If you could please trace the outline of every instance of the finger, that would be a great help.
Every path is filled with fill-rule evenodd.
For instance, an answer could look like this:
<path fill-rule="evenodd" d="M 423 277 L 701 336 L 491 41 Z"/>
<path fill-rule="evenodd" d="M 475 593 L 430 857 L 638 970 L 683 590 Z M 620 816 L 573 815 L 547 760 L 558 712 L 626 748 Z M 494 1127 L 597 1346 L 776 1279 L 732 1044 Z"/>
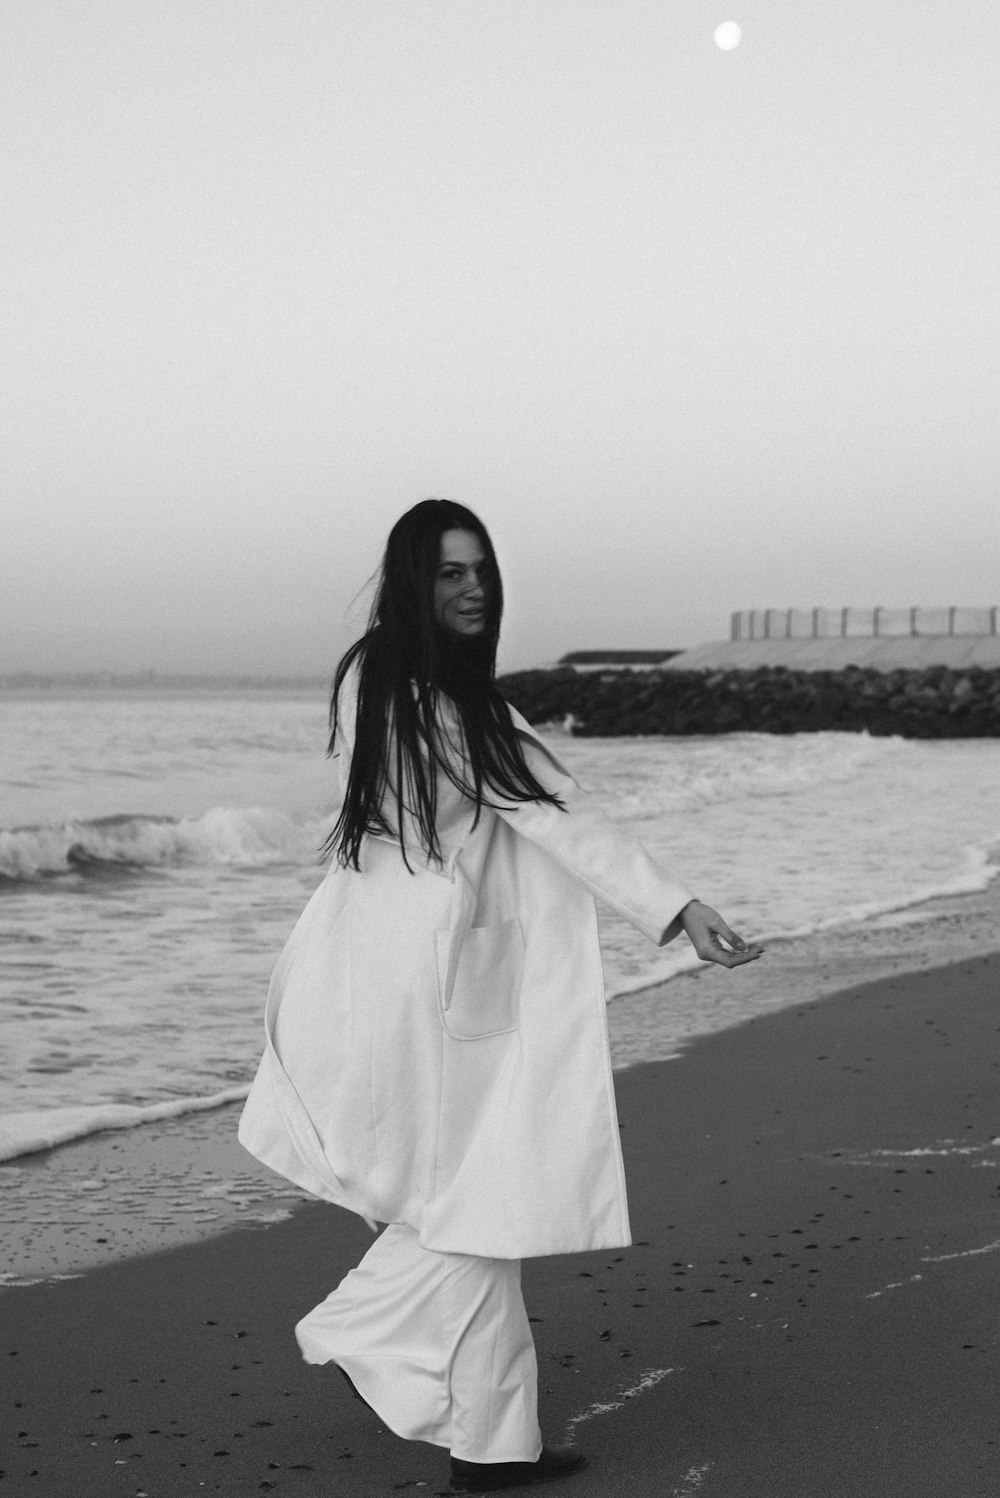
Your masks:
<path fill-rule="evenodd" d="M 749 951 L 750 943 L 724 921 L 720 916 L 718 921 L 714 921 L 714 927 L 729 943 L 734 951 Z"/>
<path fill-rule="evenodd" d="M 735 961 L 732 965 L 740 965 L 757 960 L 764 954 L 764 948 L 759 946 L 748 946 L 745 951 L 735 954 Z"/>
<path fill-rule="evenodd" d="M 765 949 L 759 944 L 747 945 L 743 951 L 738 952 L 729 950 L 716 941 L 714 945 L 708 945 L 694 948 L 703 961 L 711 962 L 730 968 L 756 960 L 762 955 Z"/>
<path fill-rule="evenodd" d="M 745 940 L 732 930 L 720 916 L 712 925 L 712 929 L 720 934 L 729 945 L 736 951 L 742 952 L 746 950 L 748 945 Z"/>
<path fill-rule="evenodd" d="M 765 948 L 758 944 L 753 944 L 746 947 L 744 951 L 734 955 L 735 959 L 734 965 L 738 965 L 757 960 L 764 954 Z"/>
<path fill-rule="evenodd" d="M 720 920 L 717 924 L 710 927 L 710 932 L 714 941 L 718 942 L 718 935 L 722 936 L 734 952 L 744 954 L 753 952 L 758 955 L 765 950 L 761 942 L 749 942 L 737 933 L 731 930 L 725 922 Z"/>
<path fill-rule="evenodd" d="M 742 955 L 731 951 L 721 943 L 713 932 L 708 939 L 695 945 L 695 951 L 702 961 L 714 963 L 726 967 L 730 967 L 742 960 Z"/>

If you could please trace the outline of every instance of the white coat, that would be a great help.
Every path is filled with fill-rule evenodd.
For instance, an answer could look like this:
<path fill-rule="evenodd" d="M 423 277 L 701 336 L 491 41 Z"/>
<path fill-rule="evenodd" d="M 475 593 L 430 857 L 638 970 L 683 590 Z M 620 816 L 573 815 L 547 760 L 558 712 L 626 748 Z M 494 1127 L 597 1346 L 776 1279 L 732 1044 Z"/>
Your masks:
<path fill-rule="evenodd" d="M 511 710 L 529 765 L 540 782 L 560 796 L 567 810 L 538 801 L 484 808 L 474 829 L 474 804 L 439 773 L 437 825 L 445 863 L 440 867 L 421 857 L 415 830 L 407 835 L 408 872 L 397 839 L 368 837 L 358 873 L 334 862 L 304 911 L 277 963 L 265 1012 L 265 1050 L 240 1123 L 239 1138 L 252 1155 L 310 1192 L 376 1221 L 409 1223 L 426 1249 L 498 1258 L 518 1258 L 626 1245 L 631 1241 L 610 1059 L 595 897 L 660 945 L 680 932 L 679 912 L 691 897 L 631 836 L 604 815 L 521 716 Z M 342 785 L 352 749 L 355 700 L 350 679 L 342 689 L 339 740 Z"/>

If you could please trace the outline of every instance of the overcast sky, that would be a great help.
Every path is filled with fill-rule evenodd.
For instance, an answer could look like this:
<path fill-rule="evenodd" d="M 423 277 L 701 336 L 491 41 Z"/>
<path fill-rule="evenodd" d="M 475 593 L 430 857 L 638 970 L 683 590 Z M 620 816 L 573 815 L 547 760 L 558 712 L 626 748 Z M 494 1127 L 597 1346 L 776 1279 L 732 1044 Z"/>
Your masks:
<path fill-rule="evenodd" d="M 1000 7 L 991 0 L 551 0 L 6 0 L 0 15 L 0 391 L 0 669 L 328 670 L 361 623 L 357 595 L 397 514 L 427 494 L 459 498 L 481 514 L 497 542 L 509 598 L 501 663 L 513 668 L 591 646 L 675 646 L 724 637 L 737 607 L 1000 603 L 1000 66 Z M 742 25 L 742 45 L 723 53 L 712 33 L 726 19 Z"/>

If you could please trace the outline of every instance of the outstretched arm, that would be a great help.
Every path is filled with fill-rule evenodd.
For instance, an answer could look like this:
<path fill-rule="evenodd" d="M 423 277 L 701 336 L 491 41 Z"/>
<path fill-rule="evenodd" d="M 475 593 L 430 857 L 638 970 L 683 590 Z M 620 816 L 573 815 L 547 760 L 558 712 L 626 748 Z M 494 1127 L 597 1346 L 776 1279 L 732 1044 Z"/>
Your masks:
<path fill-rule="evenodd" d="M 696 899 L 658 863 L 632 834 L 612 821 L 581 788 L 519 714 L 511 710 L 527 760 L 538 781 L 561 797 L 565 810 L 546 803 L 530 802 L 496 806 L 500 815 L 519 833 L 541 846 L 601 901 L 661 946 L 684 930 L 701 959 L 731 968 L 759 957 L 763 949 L 740 938 L 715 910 Z"/>

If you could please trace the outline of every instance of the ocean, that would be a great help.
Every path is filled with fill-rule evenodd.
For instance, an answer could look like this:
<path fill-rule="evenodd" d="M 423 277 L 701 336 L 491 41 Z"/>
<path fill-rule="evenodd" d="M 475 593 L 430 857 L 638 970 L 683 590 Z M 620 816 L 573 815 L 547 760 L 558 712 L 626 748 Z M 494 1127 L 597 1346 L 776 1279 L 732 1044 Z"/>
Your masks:
<path fill-rule="evenodd" d="M 0 696 L 0 1160 L 101 1130 L 214 1107 L 244 1095 L 260 1053 L 263 1006 L 271 969 L 301 909 L 324 871 L 318 850 L 336 811 L 334 767 L 325 757 L 326 701 L 308 691 L 148 691 L 9 692 Z M 675 738 L 576 739 L 551 728 L 557 751 L 615 819 L 630 826 L 663 862 L 745 936 L 775 942 L 822 931 L 859 933 L 901 921 L 918 928 L 928 902 L 983 891 L 1000 863 L 1000 740 L 916 741 L 841 733 Z M 607 986 L 619 1030 L 652 987 L 696 965 L 686 941 L 660 951 L 614 917 L 601 917 Z M 698 984 L 685 985 L 684 1015 L 667 1005 L 661 1022 L 686 1035 L 751 1018 L 760 985 L 734 990 L 724 1015 L 699 1011 Z M 651 1038 L 646 1016 L 628 1059 L 663 1053 L 664 1034 Z"/>

